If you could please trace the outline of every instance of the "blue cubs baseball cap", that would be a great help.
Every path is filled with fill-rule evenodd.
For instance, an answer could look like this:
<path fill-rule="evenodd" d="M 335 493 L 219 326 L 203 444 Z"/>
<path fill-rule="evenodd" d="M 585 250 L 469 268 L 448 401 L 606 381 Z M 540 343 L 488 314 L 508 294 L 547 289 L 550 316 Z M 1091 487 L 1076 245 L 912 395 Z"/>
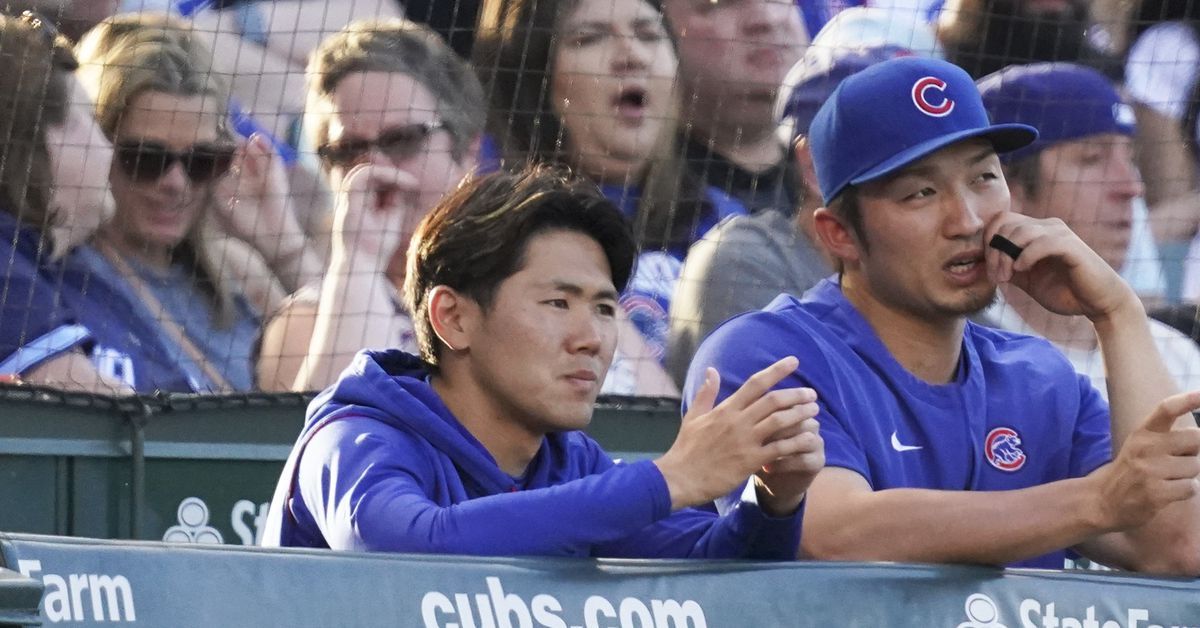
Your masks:
<path fill-rule="evenodd" d="M 1024 124 L 991 124 L 973 79 L 963 70 L 945 61 L 916 57 L 904 57 L 878 63 L 844 80 L 814 116 L 808 135 L 816 172 L 824 201 L 827 205 L 848 186 L 861 184 L 887 176 L 947 146 L 966 139 L 983 138 L 990 141 L 999 154 L 1027 146 L 1037 138 L 1037 129 Z"/>
<path fill-rule="evenodd" d="M 791 69 L 785 77 L 780 101 L 777 106 L 777 117 L 786 127 L 790 134 L 789 140 L 807 134 L 812 121 L 819 109 L 843 80 L 873 65 L 890 59 L 914 55 L 911 50 L 894 44 L 861 48 L 821 48 L 811 45 L 802 57 Z"/>
<path fill-rule="evenodd" d="M 1121 97 L 1109 79 L 1094 69 L 1070 63 L 1039 63 L 1009 67 L 980 79 L 977 84 L 987 111 L 994 122 L 1028 124 L 1036 127 L 1040 133 L 1036 141 L 1003 157 L 1007 162 L 1032 155 L 1058 143 L 1109 133 L 1131 136 L 1135 133 L 1134 111 Z"/>

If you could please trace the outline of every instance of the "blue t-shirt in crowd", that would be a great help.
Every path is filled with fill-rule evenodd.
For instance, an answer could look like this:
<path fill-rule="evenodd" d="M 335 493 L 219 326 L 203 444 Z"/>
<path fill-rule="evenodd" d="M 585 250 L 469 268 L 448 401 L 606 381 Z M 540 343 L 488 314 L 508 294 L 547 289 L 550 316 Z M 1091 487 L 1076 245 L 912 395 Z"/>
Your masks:
<path fill-rule="evenodd" d="M 196 391 L 194 384 L 158 342 L 156 333 L 134 314 L 134 304 L 106 279 L 94 275 L 82 258 L 91 250 L 85 245 L 67 253 L 62 260 L 50 260 L 50 246 L 37 230 L 19 224 L 9 212 L 0 211 L 0 323 L 0 374 L 25 374 L 44 362 L 69 351 L 79 350 L 89 357 L 100 373 L 127 384 L 139 393 Z"/>
<path fill-rule="evenodd" d="M 150 268 L 131 258 L 125 260 L 176 323 L 182 326 L 187 336 L 235 391 L 246 391 L 254 389 L 253 355 L 261 327 L 261 319 L 243 295 L 233 295 L 233 316 L 229 326 L 217 326 L 211 297 L 201 288 L 193 270 L 181 263 L 175 263 L 164 273 Z M 211 391 L 219 388 L 156 318 L 154 313 L 143 304 L 133 310 L 157 336 L 160 344 L 168 349 L 173 359 L 200 391 Z M 80 257 L 94 275 L 119 288 L 131 302 L 139 302 L 138 293 L 122 277 L 110 261 L 93 249 L 80 251 Z"/>
<path fill-rule="evenodd" d="M 875 491 L 899 488 L 987 491 L 1018 489 L 1086 475 L 1112 459 L 1108 406 L 1086 376 L 1078 375 L 1065 357 L 1046 340 L 967 323 L 956 380 L 940 386 L 916 378 L 895 360 L 868 323 L 844 296 L 835 278 L 823 280 L 801 299 L 782 294 L 761 311 L 739 315 L 719 327 L 702 343 L 689 370 L 683 399 L 693 399 L 706 367 L 715 367 L 721 375 L 721 398 L 728 396 L 756 372 L 790 354 L 801 361 L 797 372 L 777 387 L 809 386 L 817 391 L 827 464 L 860 473 Z M 1056 551 L 1012 566 L 1063 568 L 1065 551 Z"/>
<path fill-rule="evenodd" d="M 662 250 L 644 250 L 639 253 L 633 275 L 620 299 L 621 306 L 660 362 L 664 364 L 669 333 L 670 321 L 669 317 L 670 303 L 682 270 L 683 261 L 690 246 L 726 217 L 747 214 L 746 208 L 738 200 L 714 187 L 707 187 L 706 192 L 710 210 L 700 215 L 687 243 Z M 618 207 L 629 220 L 636 220 L 640 193 L 639 188 L 602 185 L 601 189 L 605 196 Z"/>

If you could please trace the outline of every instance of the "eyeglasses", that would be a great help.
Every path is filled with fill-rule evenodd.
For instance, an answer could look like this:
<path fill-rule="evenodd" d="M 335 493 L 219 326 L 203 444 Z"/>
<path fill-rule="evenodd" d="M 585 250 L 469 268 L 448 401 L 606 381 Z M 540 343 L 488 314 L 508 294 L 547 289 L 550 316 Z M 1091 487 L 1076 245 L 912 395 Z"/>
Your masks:
<path fill-rule="evenodd" d="M 446 129 L 447 125 L 440 121 L 434 121 L 407 125 L 384 130 L 375 140 L 355 139 L 345 139 L 320 145 L 317 150 L 318 155 L 330 167 L 338 166 L 348 168 L 364 161 L 372 148 L 377 148 L 392 162 L 403 162 L 416 156 L 423 150 L 430 136 L 436 131 Z"/>
<path fill-rule="evenodd" d="M 135 181 L 146 183 L 159 180 L 177 161 L 181 163 L 185 173 L 191 182 L 198 184 L 209 182 L 226 174 L 232 166 L 235 150 L 233 146 L 214 144 L 196 144 L 183 151 L 177 152 L 169 150 L 163 143 L 139 141 L 117 143 L 114 148 L 117 161 L 124 173 Z"/>

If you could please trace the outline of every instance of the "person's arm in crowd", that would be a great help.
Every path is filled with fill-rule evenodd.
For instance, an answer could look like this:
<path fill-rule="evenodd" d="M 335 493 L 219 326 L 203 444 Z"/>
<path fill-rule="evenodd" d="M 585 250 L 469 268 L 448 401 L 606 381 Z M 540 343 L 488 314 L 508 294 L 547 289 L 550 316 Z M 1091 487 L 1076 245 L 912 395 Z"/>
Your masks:
<path fill-rule="evenodd" d="M 1200 217 L 1200 192 L 1196 185 L 1196 159 L 1182 131 L 1180 122 L 1145 105 L 1137 105 L 1137 136 L 1139 169 L 1144 175 L 1146 186 L 1146 199 L 1150 212 L 1150 223 L 1156 240 L 1160 242 L 1189 241 L 1195 234 Z"/>
<path fill-rule="evenodd" d="M 239 146 L 235 167 L 218 188 L 216 219 L 222 230 L 252 246 L 267 264 L 286 292 L 291 292 L 320 278 L 323 269 L 320 258 L 312 248 L 293 208 L 285 167 L 265 137 L 257 133 Z"/>
<path fill-rule="evenodd" d="M 715 371 L 710 372 L 671 449 L 658 460 L 614 466 L 594 444 L 591 451 L 591 475 L 555 486 L 486 496 L 443 508 L 429 499 L 423 480 L 435 474 L 428 457 L 415 450 L 418 438 L 400 430 L 378 434 L 378 422 L 352 418 L 331 422 L 312 436 L 298 470 L 298 489 L 330 547 L 341 549 L 496 555 L 586 555 L 591 552 L 630 555 L 736 557 L 756 548 L 756 534 L 781 539 L 773 558 L 792 558 L 795 554 L 801 503 L 809 482 L 823 463 L 823 444 L 817 431 L 815 394 L 809 389 L 769 390 L 797 366 L 795 358 L 786 358 L 757 374 L 722 404 L 713 407 L 718 383 Z M 747 506 L 726 517 L 689 509 L 727 494 L 758 470 L 758 507 Z"/>
<path fill-rule="evenodd" d="M 367 20 L 385 20 L 403 17 L 395 0 L 273 0 L 269 2 L 262 0 L 254 0 L 261 12 L 266 33 L 266 46 L 269 51 L 303 68 L 310 54 L 324 38 L 353 22 Z"/>
<path fill-rule="evenodd" d="M 124 383 L 109 377 L 99 372 L 89 358 L 80 351 L 74 350 L 65 352 L 34 367 L 20 379 L 24 383 L 54 387 L 65 391 L 91 393 L 110 395 L 123 395 L 134 394 L 134 390 Z"/>
<path fill-rule="evenodd" d="M 193 31 L 214 53 L 214 68 L 229 77 L 234 94 L 251 115 L 279 138 L 287 137 L 290 126 L 303 110 L 305 101 L 305 65 L 303 60 L 298 61 L 245 39 L 241 36 L 231 12 L 218 12 L 204 11 L 192 17 Z"/>
<path fill-rule="evenodd" d="M 367 348 L 384 348 L 396 345 L 401 325 L 396 292 L 386 272 L 393 258 L 405 245 L 404 236 L 414 231 L 420 212 L 409 205 L 412 178 L 397 169 L 379 164 L 360 165 L 346 174 L 345 186 L 336 203 L 330 263 L 322 283 L 319 303 L 309 346 L 292 386 L 297 391 L 318 390 L 330 385 L 358 351 Z"/>
<path fill-rule="evenodd" d="M 1180 417 L 1200 406 L 1200 393 L 1169 396 L 1174 388 L 1149 335 L 1145 315 L 1134 293 L 1116 273 L 1057 219 L 1036 220 L 1010 213 L 998 216 L 985 230 L 984 241 L 999 233 L 1023 249 L 1016 260 L 994 249 L 986 252 L 988 272 L 995 282 L 1013 282 L 1052 312 L 1086 316 L 1095 322 L 1110 370 L 1115 459 L 1085 476 L 1012 491 L 983 492 L 900 489 L 873 491 L 864 477 L 847 469 L 829 468 L 814 481 L 806 522 L 805 548 L 823 558 L 1004 564 L 1070 546 L 1111 565 L 1148 571 L 1196 575 L 1200 570 L 1197 476 L 1200 472 L 1200 431 Z"/>

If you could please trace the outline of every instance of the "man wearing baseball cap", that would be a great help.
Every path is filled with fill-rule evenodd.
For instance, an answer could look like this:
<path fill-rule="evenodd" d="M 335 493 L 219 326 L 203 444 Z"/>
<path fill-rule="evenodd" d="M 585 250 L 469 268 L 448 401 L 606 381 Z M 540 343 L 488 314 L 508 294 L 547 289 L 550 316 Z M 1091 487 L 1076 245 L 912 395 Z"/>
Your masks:
<path fill-rule="evenodd" d="M 1037 142 L 1001 157 L 1015 212 L 1036 218 L 1059 218 L 1115 270 L 1123 267 L 1133 255 L 1147 255 L 1134 248 L 1133 232 L 1138 222 L 1134 204 L 1143 193 L 1141 178 L 1133 159 L 1134 114 L 1106 77 L 1094 69 L 1067 63 L 1012 66 L 978 81 L 985 107 L 994 122 L 1027 123 L 1040 129 Z M 985 322 L 1005 329 L 1038 335 L 1052 341 L 1081 373 L 1087 374 L 1101 393 L 1106 392 L 1105 366 L 1091 322 L 1084 316 L 1065 316 L 1049 311 L 1011 283 L 1000 286 L 1000 298 L 985 314 Z M 1200 389 L 1200 350 L 1190 338 L 1155 320 L 1149 321 L 1154 343 L 1178 385 L 1185 390 Z"/>
<path fill-rule="evenodd" d="M 689 374 L 687 390 L 696 391 L 710 365 L 721 374 L 722 394 L 728 394 L 783 351 L 800 357 L 800 366 L 781 386 L 810 386 L 818 392 L 827 463 L 810 488 L 802 542 L 804 551 L 817 558 L 972 563 L 1060 568 L 1069 549 L 1112 566 L 1165 573 L 1200 574 L 1200 500 L 1196 497 L 1200 464 L 1200 429 L 1181 416 L 1200 406 L 1200 393 L 1179 394 L 1156 351 L 1141 302 L 1113 269 L 1059 220 L 1031 218 L 1008 211 L 1010 199 L 998 155 L 1035 141 L 1034 128 L 1020 124 L 991 124 L 972 79 L 961 68 L 939 61 L 904 57 L 880 63 L 845 80 L 816 114 L 808 135 L 825 207 L 815 213 L 815 232 L 835 258 L 840 272 L 800 297 L 780 296 L 762 311 L 742 315 L 719 327 L 701 346 Z M 980 326 L 966 319 L 991 303 L 998 285 L 1014 284 L 1047 309 L 1091 320 L 1108 368 L 1111 407 L 1049 342 Z"/>

